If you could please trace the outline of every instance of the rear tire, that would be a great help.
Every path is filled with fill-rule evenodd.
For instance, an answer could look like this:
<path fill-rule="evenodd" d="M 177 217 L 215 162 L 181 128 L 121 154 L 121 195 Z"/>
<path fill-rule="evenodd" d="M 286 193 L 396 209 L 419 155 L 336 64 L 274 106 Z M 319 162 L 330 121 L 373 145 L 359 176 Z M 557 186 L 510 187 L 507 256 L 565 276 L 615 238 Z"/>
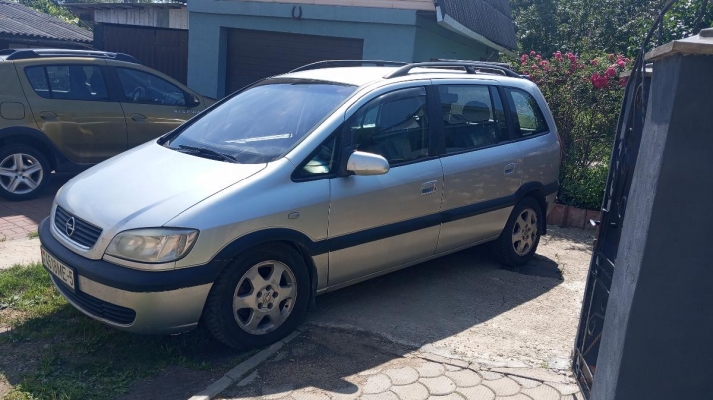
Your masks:
<path fill-rule="evenodd" d="M 494 243 L 493 249 L 495 257 L 504 265 L 514 267 L 526 264 L 535 254 L 540 238 L 540 225 L 544 220 L 544 218 L 541 206 L 534 198 L 528 196 L 522 199 L 514 208 L 510 216 L 504 229 L 499 237 Z"/>
<path fill-rule="evenodd" d="M 0 196 L 12 201 L 17 201 L 28 200 L 37 197 L 42 192 L 49 182 L 51 174 L 51 167 L 48 160 L 42 152 L 33 147 L 22 144 L 11 145 L 0 148 Z"/>
<path fill-rule="evenodd" d="M 299 253 L 287 244 L 276 243 L 260 246 L 246 251 L 236 258 L 216 280 L 206 302 L 205 319 L 206 324 L 213 336 L 226 345 L 236 349 L 244 349 L 267 346 L 285 337 L 297 327 L 306 312 L 310 297 L 310 281 L 307 266 Z"/>

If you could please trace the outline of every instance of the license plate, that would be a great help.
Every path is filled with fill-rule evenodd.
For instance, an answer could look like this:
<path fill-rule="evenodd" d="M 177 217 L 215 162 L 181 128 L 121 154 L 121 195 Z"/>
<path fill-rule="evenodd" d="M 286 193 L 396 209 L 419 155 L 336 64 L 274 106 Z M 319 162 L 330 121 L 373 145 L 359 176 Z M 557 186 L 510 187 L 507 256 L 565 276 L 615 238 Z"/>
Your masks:
<path fill-rule="evenodd" d="M 58 278 L 67 285 L 73 290 L 75 289 L 75 277 L 73 269 L 65 265 L 59 261 L 50 254 L 43 248 L 41 248 L 41 256 L 43 264 L 52 274 Z"/>

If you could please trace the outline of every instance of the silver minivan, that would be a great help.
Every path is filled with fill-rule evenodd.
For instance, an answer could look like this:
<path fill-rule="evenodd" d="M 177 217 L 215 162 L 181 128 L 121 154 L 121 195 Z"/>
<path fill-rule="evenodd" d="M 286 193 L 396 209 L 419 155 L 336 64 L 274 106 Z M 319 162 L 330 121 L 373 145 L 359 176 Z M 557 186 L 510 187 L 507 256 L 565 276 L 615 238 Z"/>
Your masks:
<path fill-rule="evenodd" d="M 546 232 L 546 214 L 555 201 L 561 152 L 560 142 L 551 113 L 536 85 L 499 64 L 442 62 L 408 64 L 362 61 L 314 63 L 281 76 L 266 79 L 230 96 L 168 134 L 105 161 L 72 179 L 57 192 L 50 216 L 41 223 L 42 260 L 57 288 L 80 312 L 121 330 L 145 333 L 175 333 L 193 329 L 202 321 L 221 342 L 238 349 L 277 342 L 295 328 L 317 295 L 488 241 L 502 264 L 524 265 L 535 253 L 540 236 Z"/>

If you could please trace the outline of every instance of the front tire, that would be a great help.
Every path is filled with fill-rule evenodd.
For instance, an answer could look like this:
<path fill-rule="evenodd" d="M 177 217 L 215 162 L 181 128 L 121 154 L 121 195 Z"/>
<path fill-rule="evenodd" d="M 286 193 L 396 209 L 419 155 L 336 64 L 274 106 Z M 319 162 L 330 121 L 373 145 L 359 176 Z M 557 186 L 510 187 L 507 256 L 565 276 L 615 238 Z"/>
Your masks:
<path fill-rule="evenodd" d="M 0 149 L 0 196 L 12 201 L 19 201 L 32 199 L 38 196 L 46 186 L 50 178 L 51 170 L 50 163 L 42 152 L 30 146 L 22 144 L 5 146 Z"/>
<path fill-rule="evenodd" d="M 544 222 L 544 218 L 542 208 L 538 202 L 533 198 L 528 196 L 522 199 L 514 208 L 503 231 L 495 243 L 493 249 L 496 257 L 502 264 L 513 267 L 524 265 L 534 256 L 540 239 L 540 223 Z"/>
<path fill-rule="evenodd" d="M 214 337 L 223 343 L 235 349 L 244 349 L 269 345 L 285 337 L 297 327 L 306 312 L 310 295 L 310 281 L 307 266 L 299 253 L 289 245 L 278 243 L 258 246 L 243 253 L 224 271 L 216 281 L 207 299 L 205 321 L 208 328 Z"/>

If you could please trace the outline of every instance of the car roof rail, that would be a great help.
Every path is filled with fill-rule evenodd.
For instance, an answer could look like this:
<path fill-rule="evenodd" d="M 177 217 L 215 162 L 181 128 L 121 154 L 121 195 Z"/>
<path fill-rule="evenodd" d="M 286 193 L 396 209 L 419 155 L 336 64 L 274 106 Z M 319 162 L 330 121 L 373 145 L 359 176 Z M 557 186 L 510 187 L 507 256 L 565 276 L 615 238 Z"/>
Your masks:
<path fill-rule="evenodd" d="M 391 67 L 400 67 L 408 64 L 404 62 L 377 60 L 324 60 L 299 67 L 290 71 L 290 73 L 295 72 L 325 68 L 346 67 L 370 66 Z"/>
<path fill-rule="evenodd" d="M 384 76 L 385 79 L 400 77 L 408 75 L 411 70 L 415 68 L 463 68 L 467 74 L 472 74 L 485 73 L 502 75 L 517 78 L 523 78 L 521 75 L 513 71 L 507 64 L 501 63 L 466 61 L 437 61 L 433 62 L 424 62 L 408 64 Z"/>
<path fill-rule="evenodd" d="M 91 50 L 77 50 L 55 49 L 8 49 L 6 50 L 0 50 L 0 56 L 6 56 L 5 60 L 17 60 L 50 57 L 85 57 L 109 59 L 139 64 L 141 63 L 134 57 L 123 53 L 119 53 Z"/>

